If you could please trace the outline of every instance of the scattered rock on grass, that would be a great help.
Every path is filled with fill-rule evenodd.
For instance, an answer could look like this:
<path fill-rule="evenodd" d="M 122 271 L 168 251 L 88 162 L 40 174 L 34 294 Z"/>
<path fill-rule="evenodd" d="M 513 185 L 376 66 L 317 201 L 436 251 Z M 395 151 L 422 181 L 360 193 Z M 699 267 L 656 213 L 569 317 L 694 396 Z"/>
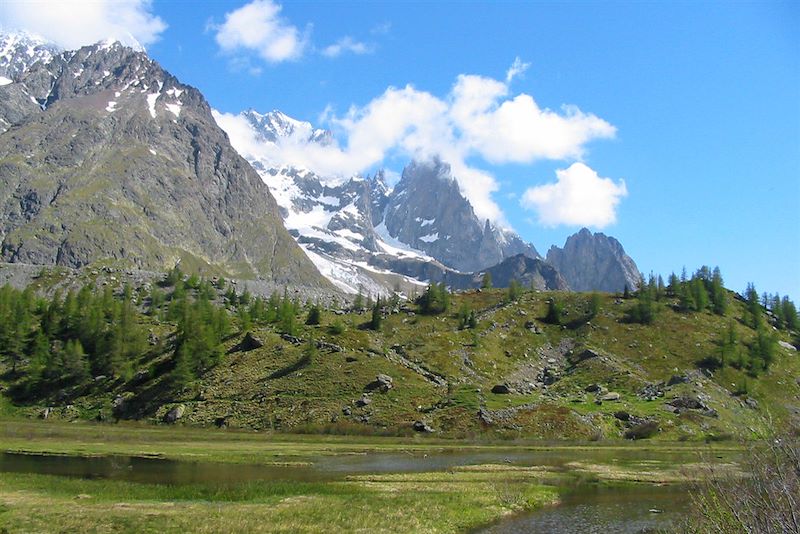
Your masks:
<path fill-rule="evenodd" d="M 250 332 L 247 332 L 240 345 L 242 351 L 248 351 L 260 348 L 264 346 L 264 342 L 260 339 L 255 336 Z"/>
<path fill-rule="evenodd" d="M 385 393 L 390 390 L 393 386 L 393 380 L 391 376 L 384 374 L 378 374 L 375 381 L 368 384 L 365 389 L 369 391 L 377 390 Z"/>
<path fill-rule="evenodd" d="M 174 423 L 183 417 L 185 410 L 185 406 L 181 404 L 173 408 L 166 413 L 164 417 L 164 421 L 170 424 Z"/>
<path fill-rule="evenodd" d="M 413 429 L 418 432 L 428 433 L 432 433 L 436 431 L 428 425 L 422 421 L 415 421 L 413 424 Z"/>

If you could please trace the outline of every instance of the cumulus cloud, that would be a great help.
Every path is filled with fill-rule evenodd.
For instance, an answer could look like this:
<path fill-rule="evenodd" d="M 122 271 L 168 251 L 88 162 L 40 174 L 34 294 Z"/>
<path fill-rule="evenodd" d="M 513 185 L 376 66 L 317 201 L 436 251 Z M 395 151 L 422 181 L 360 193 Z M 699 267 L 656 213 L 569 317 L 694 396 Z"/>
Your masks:
<path fill-rule="evenodd" d="M 6 0 L 0 3 L 0 19 L 5 29 L 22 29 L 40 35 L 66 49 L 74 49 L 109 38 L 118 40 L 129 46 L 146 46 L 158 40 L 160 35 L 167 27 L 166 23 L 152 12 L 152 2 L 148 0 L 63 0 L 55 1 Z"/>
<path fill-rule="evenodd" d="M 537 211 L 539 222 L 547 226 L 570 225 L 603 228 L 616 222 L 616 209 L 621 199 L 627 195 L 627 189 L 623 179 L 616 183 L 612 179 L 599 177 L 598 173 L 583 163 L 577 162 L 567 168 L 556 171 L 557 182 L 533 187 L 526 190 L 521 200 L 522 207 Z"/>
<path fill-rule="evenodd" d="M 307 168 L 323 176 L 344 177 L 373 168 L 391 158 L 404 157 L 426 159 L 436 156 L 449 163 L 463 193 L 473 206 L 477 215 L 504 225 L 503 213 L 491 196 L 501 188 L 493 175 L 475 164 L 476 159 L 493 164 L 524 163 L 545 159 L 563 160 L 582 157 L 587 142 L 594 139 L 613 137 L 616 129 L 606 121 L 573 107 L 565 107 L 560 113 L 541 107 L 528 94 L 511 95 L 507 82 L 477 75 L 460 75 L 456 80 L 449 93 L 441 97 L 408 85 L 402 88 L 391 87 L 363 106 L 354 106 L 341 116 L 326 108 L 323 117 L 342 143 L 328 145 L 308 144 L 304 138 L 283 139 L 277 143 L 265 143 L 243 132 L 250 127 L 244 120 L 234 123 L 235 116 L 223 116 L 221 125 L 229 134 L 237 150 L 280 164 L 289 164 Z"/>
<path fill-rule="evenodd" d="M 352 53 L 358 55 L 366 54 L 372 52 L 372 48 L 366 44 L 355 40 L 349 36 L 345 36 L 337 41 L 337 42 L 326 47 L 321 51 L 322 55 L 330 58 L 334 58 L 338 57 L 344 53 Z"/>
<path fill-rule="evenodd" d="M 216 34 L 214 39 L 224 52 L 232 54 L 239 52 L 253 52 L 268 62 L 273 63 L 295 60 L 301 57 L 307 45 L 307 39 L 296 26 L 280 16 L 281 6 L 269 0 L 255 0 L 227 14 L 223 23 L 212 27 Z"/>

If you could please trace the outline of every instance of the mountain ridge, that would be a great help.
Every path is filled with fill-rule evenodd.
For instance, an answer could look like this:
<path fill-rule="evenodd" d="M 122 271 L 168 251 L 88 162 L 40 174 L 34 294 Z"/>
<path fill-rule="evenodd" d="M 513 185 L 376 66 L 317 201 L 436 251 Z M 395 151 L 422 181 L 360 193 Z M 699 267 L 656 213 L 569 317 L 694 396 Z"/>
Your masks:
<path fill-rule="evenodd" d="M 1 116 L 11 127 L 0 136 L 0 162 L 3 184 L 0 200 L 2 260 L 78 267 L 105 258 L 139 268 L 165 269 L 180 261 L 187 269 L 246 278 L 259 277 L 281 282 L 330 288 L 283 228 L 274 199 L 250 165 L 231 147 L 226 134 L 214 122 L 209 104 L 197 89 L 181 83 L 145 54 L 117 43 L 102 43 L 59 54 L 31 65 L 11 83 L 0 87 L 0 99 L 6 103 Z"/>

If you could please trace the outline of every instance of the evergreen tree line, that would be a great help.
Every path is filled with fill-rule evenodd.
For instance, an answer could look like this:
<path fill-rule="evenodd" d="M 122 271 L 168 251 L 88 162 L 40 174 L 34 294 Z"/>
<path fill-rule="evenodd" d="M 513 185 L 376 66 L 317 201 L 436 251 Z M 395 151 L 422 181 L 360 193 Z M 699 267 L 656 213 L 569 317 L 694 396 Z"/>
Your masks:
<path fill-rule="evenodd" d="M 566 313 L 565 306 L 561 298 L 555 296 L 547 300 L 548 306 L 546 314 L 543 320 L 549 324 L 558 325 L 565 325 L 566 321 Z M 599 312 L 602 301 L 602 298 L 598 292 L 592 292 L 585 301 L 585 310 L 583 314 L 570 323 L 574 327 L 587 323 L 596 317 Z"/>
<path fill-rule="evenodd" d="M 422 295 L 417 298 L 416 303 L 419 307 L 420 312 L 427 315 L 434 315 L 449 312 L 451 301 L 451 294 L 446 286 L 443 282 L 430 284 Z"/>
<path fill-rule="evenodd" d="M 253 324 L 261 325 L 274 324 L 281 332 L 291 335 L 295 335 L 298 328 L 298 317 L 304 308 L 298 299 L 290 297 L 285 290 L 282 296 L 275 292 L 267 299 L 260 297 L 252 297 L 246 289 L 241 295 L 237 296 L 235 291 L 231 289 L 226 296 L 228 303 L 235 309 L 241 332 L 249 331 Z M 309 305 L 310 323 L 307 317 L 307 324 L 319 324 L 321 320 L 321 308 L 317 305 Z"/>
<path fill-rule="evenodd" d="M 755 335 L 747 344 L 740 340 L 733 319 L 729 323 L 728 328 L 720 334 L 718 342 L 719 351 L 703 360 L 702 365 L 712 368 L 720 368 L 728 365 L 738 369 L 746 370 L 751 376 L 757 376 L 760 372 L 768 370 L 775 358 L 777 347 L 777 338 L 770 328 L 770 322 L 778 328 L 796 329 L 798 324 L 797 312 L 793 302 L 786 297 L 764 295 L 760 298 L 753 284 L 748 284 L 744 297 L 745 305 L 742 323 L 755 331 Z M 658 303 L 666 297 L 677 298 L 677 310 L 683 312 L 703 312 L 708 311 L 724 317 L 730 307 L 729 294 L 725 289 L 719 268 L 710 269 L 704 265 L 688 278 L 684 268 L 680 278 L 672 272 L 665 286 L 661 277 L 650 276 L 647 282 L 642 282 L 636 294 L 637 301 L 627 312 L 628 320 L 648 325 L 653 321 L 658 310 Z"/>
<path fill-rule="evenodd" d="M 7 285 L 0 289 L 0 352 L 12 368 L 12 374 L 22 373 L 27 394 L 35 394 L 57 384 L 83 381 L 92 376 L 104 375 L 114 377 L 131 378 L 133 362 L 147 350 L 147 337 L 140 324 L 140 313 L 134 304 L 131 288 L 126 286 L 121 298 L 115 297 L 109 287 L 100 292 L 92 286 L 85 286 L 80 291 L 57 292 L 49 299 L 35 296 L 31 288 L 21 291 Z M 28 364 L 23 366 L 19 365 L 24 361 Z"/>

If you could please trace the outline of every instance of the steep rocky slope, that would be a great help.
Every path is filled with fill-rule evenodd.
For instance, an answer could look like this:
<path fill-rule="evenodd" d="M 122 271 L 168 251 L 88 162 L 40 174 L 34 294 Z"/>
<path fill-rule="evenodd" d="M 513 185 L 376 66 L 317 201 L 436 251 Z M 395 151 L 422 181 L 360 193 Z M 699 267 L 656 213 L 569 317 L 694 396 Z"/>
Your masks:
<path fill-rule="evenodd" d="M 143 53 L 110 41 L 47 57 L 10 73 L 14 79 L 0 88 L 0 113 L 8 128 L 0 137 L 0 256 L 3 261 L 76 267 L 104 260 L 140 269 L 164 270 L 180 262 L 184 269 L 244 278 L 260 278 L 280 283 L 329 287 L 283 227 L 277 205 L 259 176 L 232 148 L 225 133 L 216 124 L 201 92 L 180 82 Z"/>
<path fill-rule="evenodd" d="M 462 194 L 449 166 L 438 159 L 430 161 L 412 161 L 403 171 L 401 180 L 388 196 L 384 222 L 389 235 L 426 253 L 450 267 L 463 272 L 477 271 L 493 266 L 514 255 L 524 254 L 531 258 L 539 258 L 538 254 L 533 246 L 522 241 L 517 235 L 477 218 L 470 203 Z"/>
<path fill-rule="evenodd" d="M 448 165 L 440 160 L 412 161 L 404 170 L 398 183 L 390 188 L 381 170 L 371 177 L 356 176 L 348 178 L 322 176 L 284 160 L 281 148 L 287 146 L 312 149 L 317 145 L 327 145 L 333 142 L 331 132 L 315 128 L 309 123 L 293 119 L 278 111 L 262 114 L 250 109 L 238 117 L 246 121 L 250 131 L 243 135 L 240 122 L 233 128 L 230 117 L 215 115 L 222 126 L 227 126 L 233 143 L 256 169 L 275 195 L 287 227 L 321 271 L 345 291 L 354 292 L 359 288 L 370 293 L 386 293 L 396 286 L 414 287 L 422 281 L 443 281 L 450 271 L 469 273 L 488 268 L 518 254 L 540 258 L 534 247 L 524 242 L 514 233 L 477 218 L 469 201 L 462 195 Z"/>
<path fill-rule="evenodd" d="M 634 261 L 625 252 L 621 244 L 614 238 L 598 232 L 594 234 L 584 227 L 582 230 L 568 238 L 563 248 L 551 247 L 547 254 L 546 261 L 557 269 L 566 280 L 571 290 L 579 291 L 597 290 L 611 292 L 623 291 L 626 286 L 632 290 L 639 286 L 640 274 Z"/>

